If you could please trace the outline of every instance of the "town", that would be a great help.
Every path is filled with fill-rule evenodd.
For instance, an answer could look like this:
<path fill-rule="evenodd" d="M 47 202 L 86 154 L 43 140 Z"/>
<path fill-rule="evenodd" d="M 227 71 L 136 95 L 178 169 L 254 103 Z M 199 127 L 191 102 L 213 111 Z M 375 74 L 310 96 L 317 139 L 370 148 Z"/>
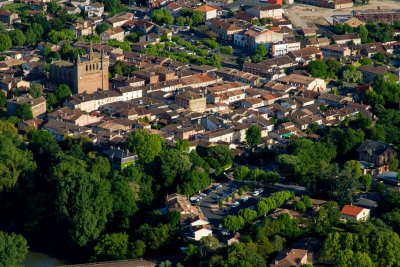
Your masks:
<path fill-rule="evenodd" d="M 397 1 L 354 0 L 102 0 L 10 0 L 0 2 L 0 198 L 3 203 L 0 212 L 0 266 L 269 266 L 273 267 L 308 266 L 334 266 L 347 267 L 400 266 L 400 170 L 398 150 L 400 143 L 400 7 Z"/>

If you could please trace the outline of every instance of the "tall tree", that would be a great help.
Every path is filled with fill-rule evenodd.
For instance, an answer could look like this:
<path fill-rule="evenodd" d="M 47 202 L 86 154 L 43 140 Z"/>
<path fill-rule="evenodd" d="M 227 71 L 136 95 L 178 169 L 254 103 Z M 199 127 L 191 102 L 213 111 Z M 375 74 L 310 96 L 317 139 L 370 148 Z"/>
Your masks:
<path fill-rule="evenodd" d="M 259 144 L 260 144 L 261 140 L 261 128 L 256 125 L 251 125 L 247 131 L 246 132 L 246 140 L 248 144 L 252 147 L 254 147 Z"/>
<path fill-rule="evenodd" d="M 10 234 L 0 231 L 0 265 L 5 267 L 10 266 L 18 266 L 22 263 L 26 256 L 28 252 L 28 246 L 27 242 L 23 236 L 12 233 Z"/>
<path fill-rule="evenodd" d="M 161 153 L 163 146 L 163 142 L 160 136 L 155 134 L 152 134 L 147 131 L 143 130 L 139 130 L 137 131 L 133 131 L 130 135 L 128 139 L 128 146 L 132 151 L 138 155 L 140 161 L 144 163 L 148 163 L 154 160 L 155 157 Z"/>

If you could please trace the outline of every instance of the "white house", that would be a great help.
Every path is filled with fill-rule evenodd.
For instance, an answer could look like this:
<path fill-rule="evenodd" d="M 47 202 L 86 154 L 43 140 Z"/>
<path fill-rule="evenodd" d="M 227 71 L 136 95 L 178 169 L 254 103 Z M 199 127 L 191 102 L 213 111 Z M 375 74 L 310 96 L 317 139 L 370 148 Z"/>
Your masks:
<path fill-rule="evenodd" d="M 345 205 L 342 210 L 341 212 L 342 216 L 341 216 L 343 220 L 347 221 L 348 220 L 365 221 L 369 219 L 370 215 L 370 209 L 364 208 L 358 206 L 350 205 Z"/>

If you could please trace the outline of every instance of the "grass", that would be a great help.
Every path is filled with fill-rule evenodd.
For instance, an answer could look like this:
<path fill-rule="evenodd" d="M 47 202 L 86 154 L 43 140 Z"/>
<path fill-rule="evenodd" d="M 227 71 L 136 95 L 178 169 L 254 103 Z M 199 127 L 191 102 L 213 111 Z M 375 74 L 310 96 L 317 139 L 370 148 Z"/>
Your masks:
<path fill-rule="evenodd" d="M 29 9 L 29 5 L 21 3 L 8 3 L 10 4 L 6 4 L 1 8 L 7 10 L 14 12 L 20 12 L 24 10 L 28 10 Z"/>

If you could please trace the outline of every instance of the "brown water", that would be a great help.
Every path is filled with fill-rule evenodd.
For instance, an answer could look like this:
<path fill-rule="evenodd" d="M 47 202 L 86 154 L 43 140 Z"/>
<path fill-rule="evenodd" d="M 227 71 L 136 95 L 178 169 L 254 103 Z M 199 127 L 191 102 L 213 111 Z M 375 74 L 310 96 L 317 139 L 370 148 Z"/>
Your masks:
<path fill-rule="evenodd" d="M 48 255 L 42 253 L 29 251 L 23 265 L 27 267 L 50 267 L 63 265 L 67 264 L 67 262 L 57 259 Z"/>

